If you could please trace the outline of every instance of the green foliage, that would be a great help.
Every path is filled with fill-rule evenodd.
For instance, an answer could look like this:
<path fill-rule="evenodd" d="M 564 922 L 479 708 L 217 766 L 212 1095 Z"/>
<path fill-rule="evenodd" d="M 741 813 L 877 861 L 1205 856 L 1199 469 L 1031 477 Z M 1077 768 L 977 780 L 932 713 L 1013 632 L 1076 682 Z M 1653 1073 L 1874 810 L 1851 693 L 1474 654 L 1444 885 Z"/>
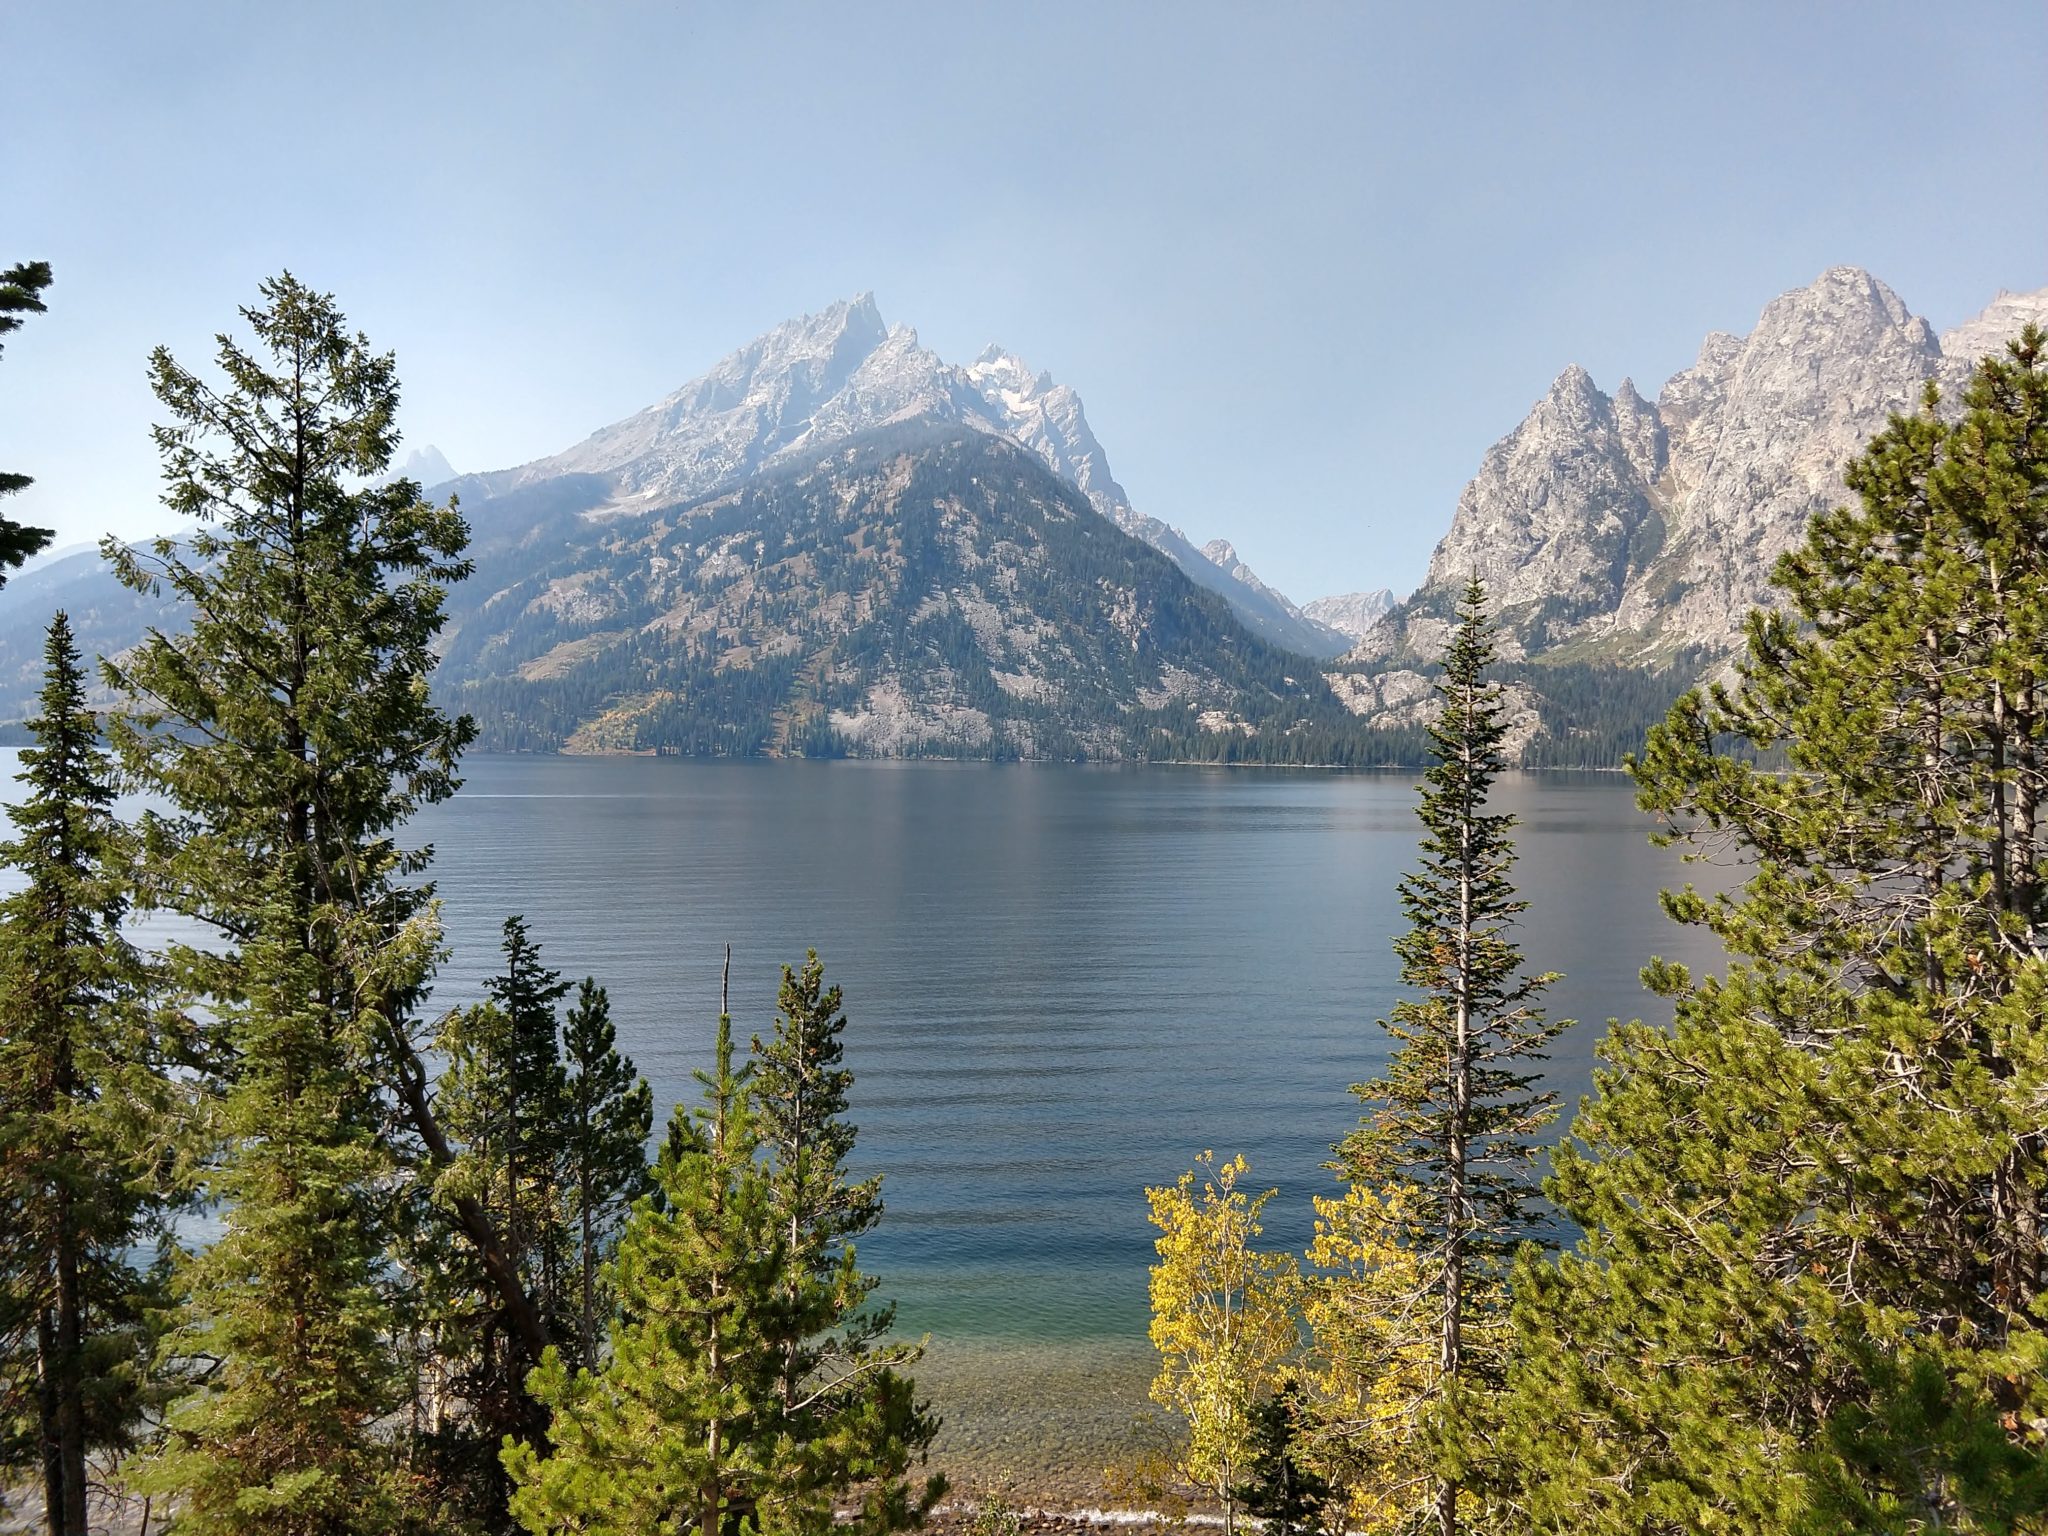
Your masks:
<path fill-rule="evenodd" d="M 236 995 L 220 1000 L 218 1025 L 233 1043 L 237 1065 L 212 1114 L 223 1151 L 206 1189 L 226 1210 L 222 1231 L 177 1274 L 183 1312 L 167 1347 L 189 1370 L 192 1387 L 168 1416 L 164 1440 L 134 1480 L 140 1490 L 175 1495 L 182 1530 L 200 1533 L 360 1533 L 394 1527 L 400 1503 L 387 1450 L 374 1442 L 373 1427 L 399 1404 L 386 1309 L 374 1281 L 380 1249 L 367 1191 L 390 1172 L 391 1161 L 362 1113 L 360 1078 L 325 1006 L 322 967 L 306 949 L 293 891 L 279 882 L 256 897 Z"/>
<path fill-rule="evenodd" d="M 606 991 L 585 977 L 564 1025 L 562 1048 L 569 1074 L 566 1085 L 562 1183 L 574 1229 L 577 1261 L 575 1307 L 580 1362 L 595 1364 L 612 1310 L 605 1275 L 625 1210 L 647 1185 L 646 1145 L 652 1126 L 652 1092 L 629 1059 L 618 1052 Z"/>
<path fill-rule="evenodd" d="M 1237 1497 L 1247 1512 L 1263 1521 L 1262 1530 L 1274 1536 L 1314 1536 L 1327 1528 L 1326 1514 L 1340 1506 L 1332 1486 L 1308 1464 L 1303 1450 L 1308 1436 L 1308 1399 L 1299 1378 L 1287 1373 L 1279 1378 L 1273 1393 L 1252 1406 L 1250 1454 Z"/>
<path fill-rule="evenodd" d="M 41 293 L 52 283 L 53 275 L 49 263 L 40 261 L 17 264 L 0 272 L 0 338 L 18 329 L 25 314 L 46 312 Z M 29 527 L 0 516 L 0 585 L 4 585 L 6 572 L 18 566 L 51 542 L 55 531 Z M 19 493 L 33 483 L 32 477 L 16 472 L 0 471 L 0 498 Z"/>
<path fill-rule="evenodd" d="M 104 547 L 121 580 L 143 594 L 168 590 L 190 606 L 189 632 L 151 635 L 105 674 L 130 703 L 109 732 L 128 776 L 162 806 L 145 816 L 140 898 L 211 929 L 212 947 L 173 946 L 168 959 L 186 985 L 205 998 L 208 1110 L 195 1178 L 203 1195 L 226 1204 L 221 1237 L 182 1269 L 175 1351 L 195 1385 L 142 1481 L 179 1499 L 194 1531 L 357 1532 L 375 1529 L 398 1509 L 380 1425 L 397 1400 L 391 1350 L 396 1320 L 378 1281 L 400 1191 L 383 1086 L 394 1053 L 410 1061 L 408 1031 L 439 946 L 428 888 L 414 881 L 427 853 L 399 847 L 396 832 L 413 811 L 453 793 L 455 759 L 472 732 L 434 707 L 427 690 L 446 584 L 463 576 L 466 529 L 453 508 L 425 506 L 411 482 L 376 483 L 395 446 L 393 361 L 350 333 L 334 302 L 287 275 L 263 284 L 261 303 L 242 311 L 257 347 L 220 338 L 220 385 L 184 369 L 162 348 L 151 357 L 152 385 L 171 419 L 154 430 L 173 512 L 204 526 L 185 546 Z"/>
<path fill-rule="evenodd" d="M 818 1536 L 839 1527 L 881 1535 L 919 1522 L 945 1489 L 937 1476 L 913 1489 L 906 1473 L 924 1455 L 938 1427 L 901 1371 L 920 1351 L 882 1344 L 890 1309 L 862 1310 L 875 1282 L 857 1269 L 851 1238 L 880 1217 L 877 1183 L 850 1183 L 842 1166 L 855 1134 L 842 1118 L 851 1077 L 841 1066 L 840 991 L 825 988 L 815 953 L 799 974 L 785 969 L 777 1034 L 745 1066 L 734 1066 L 729 1018 L 720 1017 L 714 1071 L 698 1074 L 704 1099 L 694 1115 L 677 1109 L 655 1167 L 654 1189 L 633 1207 L 610 1279 L 618 1316 L 609 1356 L 578 1372 L 552 1347 L 531 1388 L 552 1411 L 552 1451 L 508 1440 L 504 1463 L 517 1487 L 510 1507 L 530 1531 L 636 1532 L 660 1528 Z M 860 1501 L 850 1520 L 838 1508 L 852 1494 Z"/>
<path fill-rule="evenodd" d="M 774 1422 L 780 1413 L 778 1336 L 786 1249 L 744 1066 L 734 1067 L 730 1020 L 720 1017 L 713 1072 L 697 1074 L 704 1096 L 694 1116 L 678 1108 L 654 1176 L 663 1200 L 639 1202 L 620 1243 L 615 1282 L 621 1311 L 610 1358 L 596 1370 L 571 1371 L 559 1350 L 551 1347 L 532 1384 L 535 1395 L 551 1410 L 550 1451 L 508 1440 L 503 1459 L 514 1485 L 511 1512 L 535 1536 L 571 1528 L 595 1536 L 642 1536 L 645 1532 L 694 1530 L 701 1536 L 736 1536 L 776 1493 Z"/>
<path fill-rule="evenodd" d="M 10 1473 L 32 1472 L 43 1485 L 48 1530 L 69 1536 L 86 1530 L 87 1453 L 130 1449 L 146 1402 L 147 1312 L 156 1286 L 134 1263 L 165 1215 L 162 1167 L 176 1096 L 162 1065 L 149 968 L 122 934 L 128 834 L 115 816 L 112 766 L 101 747 L 67 617 L 60 611 L 49 625 L 41 710 L 28 724 L 33 744 L 21 754 L 29 798 L 11 811 L 18 837 L 0 848 L 0 858 L 23 885 L 0 905 L 0 1200 L 6 1238 L 0 1260 L 0 1446 Z"/>
<path fill-rule="evenodd" d="M 902 1372 L 923 1350 L 884 1342 L 894 1318 L 894 1306 L 866 1307 L 877 1282 L 858 1268 L 854 1241 L 881 1217 L 880 1177 L 853 1182 L 846 1168 L 857 1134 L 845 1117 L 853 1074 L 843 1067 L 845 1019 L 840 988 L 824 986 L 822 962 L 812 950 L 800 972 L 783 967 L 773 1039 L 754 1039 L 751 1092 L 771 1172 L 771 1196 L 784 1244 L 782 1306 L 776 1339 L 779 1455 L 786 1469 L 773 1507 L 763 1510 L 764 1528 L 822 1533 L 832 1527 L 834 1498 L 858 1484 L 864 1489 L 859 1526 L 875 1536 L 919 1522 L 944 1490 L 936 1477 L 913 1489 L 906 1475 L 925 1455 L 939 1428 Z"/>
<path fill-rule="evenodd" d="M 1432 1497 L 1440 1530 L 1450 1536 L 1460 1517 L 1460 1489 L 1490 1475 L 1484 1421 L 1505 1370 L 1503 1273 L 1515 1245 L 1538 1221 L 1533 1163 L 1537 1136 L 1554 1115 L 1554 1097 L 1536 1087 L 1532 1068 L 1564 1023 L 1545 1019 L 1537 1001 L 1555 974 L 1526 974 L 1512 929 L 1527 907 L 1512 884 L 1514 818 L 1484 809 L 1503 766 L 1504 711 L 1499 688 L 1487 676 L 1495 655 L 1483 590 L 1475 580 L 1465 591 L 1437 690 L 1443 708 L 1430 730 L 1434 762 L 1426 773 L 1418 815 L 1424 827 L 1420 866 L 1400 882 L 1410 930 L 1394 942 L 1404 984 L 1420 994 L 1397 1003 L 1385 1028 L 1398 1044 L 1384 1077 L 1353 1087 L 1366 1109 L 1360 1125 L 1337 1149 L 1337 1166 L 1355 1188 L 1383 1195 L 1394 1222 L 1376 1240 L 1383 1248 L 1429 1257 L 1419 1266 L 1377 1265 L 1377 1276 L 1406 1275 L 1421 1288 L 1404 1295 L 1379 1295 L 1375 1304 L 1408 1324 L 1377 1344 L 1385 1360 L 1349 1372 L 1371 1380 L 1414 1353 L 1416 1337 L 1435 1340 L 1436 1377 L 1411 1401 L 1415 1427 L 1438 1454 Z"/>
<path fill-rule="evenodd" d="M 2044 1260 L 2048 1079 L 2040 797 L 2048 781 L 2048 338 L 2032 329 L 2004 356 L 1981 364 L 1955 421 L 1934 409 L 1894 419 L 1848 470 L 1858 504 L 1823 516 L 1776 572 L 1791 610 L 1753 615 L 1738 683 L 1682 698 L 1635 766 L 1641 798 L 1691 856 L 1733 858 L 1749 875 L 1732 893 L 1667 895 L 1673 917 L 1711 929 L 1731 955 L 1719 980 L 1659 962 L 1644 980 L 1677 1005 L 1673 1028 L 1618 1027 L 1549 1189 L 1585 1237 L 1554 1266 L 1530 1254 L 1515 1272 L 1519 1356 L 1506 1444 L 1526 1469 L 1526 1506 L 1535 1529 L 1579 1532 L 2023 1530 L 2048 1516 L 2048 1260 Z M 1754 757 L 1782 751 L 1785 771 L 1762 772 Z"/>
<path fill-rule="evenodd" d="M 435 1384 L 460 1405 L 433 1425 L 428 1453 L 438 1482 L 487 1525 L 502 1526 L 509 1489 L 497 1452 L 506 1437 L 536 1439 L 546 1431 L 546 1409 L 529 1388 L 543 1351 L 505 1322 L 500 1292 L 456 1237 L 454 1199 L 463 1197 L 492 1214 L 504 1252 L 571 1370 L 597 1362 L 612 1311 L 603 1272 L 626 1204 L 644 1190 L 652 1093 L 616 1047 L 604 991 L 587 978 L 565 1022 L 557 1008 L 570 989 L 542 959 L 523 919 L 514 916 L 503 924 L 504 968 L 484 983 L 490 1001 L 446 1016 L 436 1042 L 447 1063 L 434 1100 L 439 1124 L 460 1150 L 436 1178 L 437 1205 L 427 1231 L 437 1238 L 420 1258 Z"/>

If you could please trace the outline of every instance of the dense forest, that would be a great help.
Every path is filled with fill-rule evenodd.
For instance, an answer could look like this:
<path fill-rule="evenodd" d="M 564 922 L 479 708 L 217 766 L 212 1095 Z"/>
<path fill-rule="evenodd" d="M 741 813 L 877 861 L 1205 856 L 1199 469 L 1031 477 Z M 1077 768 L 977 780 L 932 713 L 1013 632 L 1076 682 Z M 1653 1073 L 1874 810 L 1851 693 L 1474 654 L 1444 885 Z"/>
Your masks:
<path fill-rule="evenodd" d="M 1129 721 L 1063 739 L 988 667 L 987 613 L 891 599 L 1008 542 L 1033 553 L 1029 609 L 1093 621 L 1100 582 L 1131 595 L 1123 618 L 1164 650 L 1230 621 L 1099 533 L 1055 483 L 1024 514 L 986 481 L 1015 451 L 955 438 L 839 449 L 907 486 L 894 532 L 833 528 L 803 470 L 619 538 L 615 584 L 697 557 L 667 601 L 695 645 L 599 647 L 604 603 L 558 603 L 581 629 L 451 624 L 473 570 L 462 513 L 391 479 L 397 375 L 325 296 L 286 276 L 267 282 L 205 376 L 160 349 L 150 360 L 169 508 L 201 532 L 106 554 L 125 587 L 180 618 L 102 666 L 100 711 L 67 616 L 52 619 L 6 860 L 0 1019 L 0 1451 L 57 1536 L 104 1528 L 114 1490 L 172 1533 L 798 1536 L 917 1527 L 946 1492 L 927 1460 L 938 1427 L 854 1246 L 884 1215 L 879 1185 L 857 1172 L 842 998 L 814 954 L 784 970 L 771 1036 L 740 1042 L 724 1012 L 696 1097 L 657 1131 L 651 1093 L 617 1046 L 603 985 L 561 977 L 515 913 L 484 998 L 430 1013 L 426 990 L 445 957 L 426 853 L 404 842 L 413 814 L 452 796 L 479 727 L 428 680 L 495 645 L 557 673 L 458 696 L 541 745 L 583 704 L 633 691 L 630 744 L 691 751 L 832 750 L 822 726 L 883 668 L 937 667 L 1014 746 L 1095 752 Z M 1518 670 L 1498 661 L 1485 591 L 1469 587 L 1417 735 L 1348 749 L 1427 762 L 1384 1074 L 1364 1083 L 1306 1254 L 1265 1251 L 1251 1168 L 1205 1152 L 1180 1182 L 1144 1192 L 1157 1235 L 1152 1334 L 1172 1444 L 1108 1475 L 1168 1518 L 1193 1498 L 1285 1531 L 1555 1533 L 2048 1530 L 2048 822 L 2048 337 L 2031 328 L 1947 410 L 1896 418 L 1848 470 L 1856 503 L 1821 519 L 1777 572 L 1786 606 L 1754 615 L 1733 676 L 1671 699 L 1595 667 L 1553 673 L 1556 704 L 1590 743 L 1621 753 L 1665 839 L 1744 871 L 1726 896 L 1671 892 L 1667 910 L 1723 943 L 1724 975 L 1653 964 L 1644 980 L 1676 1009 L 1670 1028 L 1617 1024 L 1566 1138 L 1542 1076 L 1551 975 L 1520 949 L 1513 820 L 1491 810 Z M 1340 750 L 1342 720 L 1286 654 L 1235 638 L 1208 680 L 1257 715 L 1219 732 L 1168 700 L 1143 722 L 1148 756 Z M 786 602 L 794 563 L 846 601 L 830 636 L 807 636 Z M 1104 697 L 1151 684 L 1141 648 L 1104 644 L 1084 684 Z M 0 336 L 41 309 L 47 266 L 0 273 Z M 197 940 L 139 949 L 132 919 L 176 913 Z M 48 535 L 4 523 L 0 553 L 16 565 Z M 1663 705 L 1644 739 L 1620 722 Z"/>

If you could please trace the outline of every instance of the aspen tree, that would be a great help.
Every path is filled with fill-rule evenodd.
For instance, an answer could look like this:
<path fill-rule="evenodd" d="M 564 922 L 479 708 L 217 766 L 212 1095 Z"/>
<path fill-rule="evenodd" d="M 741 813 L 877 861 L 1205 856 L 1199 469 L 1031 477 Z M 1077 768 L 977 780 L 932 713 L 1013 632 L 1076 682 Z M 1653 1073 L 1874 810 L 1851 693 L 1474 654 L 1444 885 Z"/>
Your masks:
<path fill-rule="evenodd" d="M 1263 1209 L 1276 1190 L 1250 1197 L 1238 1184 L 1250 1169 L 1242 1155 L 1220 1163 L 1206 1150 L 1174 1185 L 1146 1189 L 1151 1223 L 1161 1230 L 1154 1244 L 1159 1260 L 1150 1270 L 1151 1339 L 1162 1361 L 1150 1391 L 1153 1401 L 1185 1418 L 1189 1432 L 1181 1471 L 1222 1503 L 1226 1534 L 1236 1531 L 1239 1483 L 1254 1450 L 1256 1402 L 1267 1393 L 1298 1340 L 1293 1313 L 1297 1267 L 1290 1255 L 1257 1250 Z"/>

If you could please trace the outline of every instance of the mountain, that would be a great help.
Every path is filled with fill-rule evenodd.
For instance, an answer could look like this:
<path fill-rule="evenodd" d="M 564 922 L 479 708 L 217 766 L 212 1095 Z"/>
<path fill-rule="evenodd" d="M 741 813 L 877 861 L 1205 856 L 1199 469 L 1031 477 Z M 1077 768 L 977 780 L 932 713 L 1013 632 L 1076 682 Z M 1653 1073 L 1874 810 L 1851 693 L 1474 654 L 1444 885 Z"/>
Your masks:
<path fill-rule="evenodd" d="M 436 686 L 479 721 L 484 745 L 504 749 L 1104 758 L 1166 757 L 1333 761 L 1358 750 L 1358 727 L 1316 670 L 1246 630 L 1221 598 L 1192 582 L 1168 557 L 1101 518 L 1086 492 L 1023 441 L 935 413 L 773 455 L 750 476 L 706 495 L 633 511 L 679 462 L 648 446 L 613 477 L 562 464 L 477 503 L 479 525 L 526 527 L 525 536 L 482 540 L 475 574 L 450 595 L 450 628 Z"/>
<path fill-rule="evenodd" d="M 440 449 L 431 443 L 410 451 L 401 462 L 394 467 L 389 477 L 393 479 L 406 478 L 416 481 L 424 488 L 434 488 L 456 479 L 456 472 Z"/>
<path fill-rule="evenodd" d="M 49 618 L 60 609 L 66 611 L 92 683 L 97 683 L 94 657 L 116 654 L 138 642 L 150 624 L 173 629 L 182 623 L 181 612 L 167 599 L 147 599 L 117 582 L 94 545 L 76 545 L 68 551 L 16 571 L 0 590 L 0 721 L 20 721 L 32 714 L 43 680 L 43 646 Z"/>
<path fill-rule="evenodd" d="M 1723 657 L 1736 650 L 1745 613 L 1772 598 L 1768 576 L 1779 554 L 1800 541 L 1813 514 L 1846 499 L 1841 470 L 1894 411 L 1910 407 L 1930 377 L 1954 392 L 1977 357 L 2001 344 L 2027 319 L 2048 315 L 2048 292 L 2004 296 L 1942 340 L 1885 285 L 1860 268 L 1838 267 L 1767 304 L 1750 335 L 1709 334 L 1694 365 L 1671 378 L 1651 402 L 1626 379 L 1609 395 L 1576 364 L 1565 369 L 1520 425 L 1486 452 L 1432 558 L 1424 586 L 1369 630 L 1346 663 L 1365 669 L 1430 661 L 1440 653 L 1456 591 L 1476 574 L 1501 608 L 1508 656 L 1661 665 L 1681 656 Z"/>
<path fill-rule="evenodd" d="M 559 453 L 509 470 L 463 477 L 452 486 L 469 502 L 579 476 L 595 477 L 605 492 L 590 514 L 602 518 L 706 495 L 865 430 L 916 419 L 945 421 L 1016 439 L 1076 488 L 1102 516 L 1166 553 L 1197 583 L 1226 598 L 1249 629 L 1280 645 L 1317 657 L 1337 655 L 1348 639 L 1312 622 L 1264 583 L 1246 582 L 1203 556 L 1176 528 L 1132 508 L 1089 424 L 1077 393 L 993 345 L 964 368 L 950 364 L 919 344 L 915 330 L 886 324 L 869 293 L 777 326 L 659 402 Z"/>
<path fill-rule="evenodd" d="M 1301 606 L 1304 616 L 1355 640 L 1362 639 L 1369 630 L 1396 605 L 1397 599 L 1390 589 L 1381 588 L 1370 591 L 1319 598 Z"/>

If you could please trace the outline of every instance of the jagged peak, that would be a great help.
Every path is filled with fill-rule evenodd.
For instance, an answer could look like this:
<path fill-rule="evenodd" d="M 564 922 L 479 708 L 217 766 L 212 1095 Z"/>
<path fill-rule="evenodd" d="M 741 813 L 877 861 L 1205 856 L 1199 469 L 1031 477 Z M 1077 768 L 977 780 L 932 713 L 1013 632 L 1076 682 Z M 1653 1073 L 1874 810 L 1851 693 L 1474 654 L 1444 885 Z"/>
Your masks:
<path fill-rule="evenodd" d="M 1210 541 L 1201 547 L 1201 553 L 1214 564 L 1227 570 L 1233 568 L 1241 563 L 1233 544 L 1225 539 L 1218 538 Z"/>
<path fill-rule="evenodd" d="M 1578 363 L 1572 363 L 1565 367 L 1552 384 L 1546 398 L 1553 403 L 1574 403 L 1590 405 L 1601 399 L 1601 394 L 1588 370 Z"/>
<path fill-rule="evenodd" d="M 1803 314 L 1847 304 L 1863 304 L 1880 312 L 1891 325 L 1904 327 L 1916 320 L 1896 293 L 1867 269 L 1852 265 L 1836 265 L 1824 270 L 1811 284 L 1785 292 L 1766 306 L 1758 324 L 1760 330 L 1789 314 Z"/>

